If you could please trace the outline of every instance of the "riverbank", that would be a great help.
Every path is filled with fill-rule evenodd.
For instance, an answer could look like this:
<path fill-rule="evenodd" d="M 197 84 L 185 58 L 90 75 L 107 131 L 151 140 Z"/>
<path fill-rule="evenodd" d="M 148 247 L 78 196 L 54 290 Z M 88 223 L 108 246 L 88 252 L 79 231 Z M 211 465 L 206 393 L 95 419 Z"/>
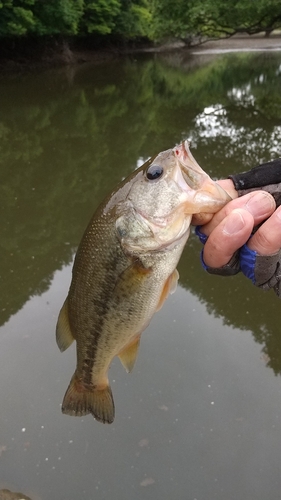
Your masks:
<path fill-rule="evenodd" d="M 88 62 L 98 62 L 105 59 L 126 53 L 160 53 L 180 51 L 190 52 L 196 54 L 247 51 L 252 51 L 281 50 L 281 34 L 273 34 L 269 37 L 265 37 L 263 34 L 250 36 L 246 34 L 218 40 L 207 41 L 191 47 L 187 47 L 183 42 L 176 42 L 158 46 L 143 46 L 117 47 L 111 46 L 104 50 L 73 50 L 72 57 L 72 61 L 77 63 Z"/>
<path fill-rule="evenodd" d="M 252 51 L 281 50 L 281 34 L 273 34 L 269 37 L 265 37 L 263 34 L 250 36 L 245 34 L 246 35 L 237 35 L 233 37 L 219 40 L 209 41 L 203 44 L 196 47 L 191 48 L 190 50 L 195 53 L 214 52 L 225 52 L 248 51 Z"/>
<path fill-rule="evenodd" d="M 215 53 L 246 51 L 281 51 L 281 34 L 278 33 L 266 38 L 263 34 L 257 35 L 241 35 L 223 39 L 205 42 L 192 47 L 185 46 L 182 42 L 178 42 L 157 46 L 149 45 L 141 41 L 137 43 L 126 45 L 118 40 L 106 44 L 102 43 L 92 43 L 91 40 L 78 41 L 74 39 L 70 40 L 66 40 L 58 38 L 38 39 L 10 40 L 0 46 L 0 71 L 3 72 L 30 70 L 40 67 L 50 67 L 57 66 L 76 65 L 86 63 L 98 63 L 116 58 L 125 54 L 145 52 L 161 52 L 188 51 L 194 54 Z"/>

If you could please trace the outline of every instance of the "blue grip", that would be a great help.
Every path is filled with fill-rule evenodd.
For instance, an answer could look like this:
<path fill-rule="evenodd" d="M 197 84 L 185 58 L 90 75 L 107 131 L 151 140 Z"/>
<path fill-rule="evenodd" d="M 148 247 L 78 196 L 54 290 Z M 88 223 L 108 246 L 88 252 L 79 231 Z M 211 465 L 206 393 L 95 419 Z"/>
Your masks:
<path fill-rule="evenodd" d="M 195 233 L 199 238 L 200 241 L 204 246 L 208 238 L 205 234 L 201 233 L 200 229 L 201 229 L 202 226 L 197 225 L 195 229 Z M 208 268 L 208 267 L 205 263 L 203 257 L 203 249 L 202 249 L 200 254 L 200 258 L 202 266 L 205 269 L 203 270 L 207 270 Z"/>
<path fill-rule="evenodd" d="M 205 244 L 208 238 L 205 234 L 201 233 L 200 229 L 201 229 L 202 226 L 198 226 L 200 225 L 196 226 L 195 230 L 195 234 L 199 237 L 200 241 L 203 245 Z"/>
<path fill-rule="evenodd" d="M 249 247 L 245 244 L 244 244 L 240 251 L 240 264 L 241 270 L 245 276 L 249 278 L 253 283 L 254 284 L 256 284 L 255 273 L 255 268 L 256 262 L 257 252 L 248 248 Z"/>

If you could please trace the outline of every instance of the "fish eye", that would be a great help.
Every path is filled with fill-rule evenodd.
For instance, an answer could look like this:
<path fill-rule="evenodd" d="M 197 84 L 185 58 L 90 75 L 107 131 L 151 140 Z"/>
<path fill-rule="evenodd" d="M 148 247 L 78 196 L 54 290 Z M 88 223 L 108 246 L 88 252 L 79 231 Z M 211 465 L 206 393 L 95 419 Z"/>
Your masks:
<path fill-rule="evenodd" d="M 159 179 L 162 175 L 164 171 L 163 167 L 155 164 L 153 164 L 149 166 L 146 171 L 146 176 L 148 180 L 153 181 Z"/>

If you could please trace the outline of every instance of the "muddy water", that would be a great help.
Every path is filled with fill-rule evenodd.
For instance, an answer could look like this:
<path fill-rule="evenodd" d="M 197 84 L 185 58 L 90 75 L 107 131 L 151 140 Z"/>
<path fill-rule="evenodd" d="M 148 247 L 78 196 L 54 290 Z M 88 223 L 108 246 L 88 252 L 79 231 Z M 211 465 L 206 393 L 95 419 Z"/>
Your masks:
<path fill-rule="evenodd" d="M 241 276 L 225 279 L 208 275 L 201 269 L 199 260 L 200 244 L 191 236 L 179 267 L 181 279 L 179 288 L 155 317 L 143 336 L 138 361 L 132 374 L 127 375 L 116 359 L 109 373 L 116 404 L 116 420 L 110 427 L 99 424 L 90 416 L 75 419 L 61 414 L 60 404 L 75 365 L 75 345 L 61 355 L 56 345 L 54 335 L 57 315 L 68 289 L 74 253 L 87 223 L 98 203 L 119 181 L 152 154 L 171 147 L 185 137 L 191 140 L 193 153 L 200 164 L 214 177 L 223 177 L 281 155 L 280 99 L 281 53 L 254 53 L 139 56 L 100 65 L 7 76 L 0 81 L 0 185 L 1 249 L 0 272 L 1 286 L 0 327 L 0 487 L 23 492 L 34 500 L 144 499 L 233 500 L 248 498 L 276 500 L 280 493 L 281 405 L 281 341 L 280 322 L 281 302 L 272 292 L 266 293 L 256 289 Z"/>

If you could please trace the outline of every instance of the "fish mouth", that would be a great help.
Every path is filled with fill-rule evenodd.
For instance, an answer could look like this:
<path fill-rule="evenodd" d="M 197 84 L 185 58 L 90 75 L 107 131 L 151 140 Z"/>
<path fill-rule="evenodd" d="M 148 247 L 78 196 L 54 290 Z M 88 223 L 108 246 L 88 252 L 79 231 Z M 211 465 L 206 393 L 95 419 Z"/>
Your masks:
<path fill-rule="evenodd" d="M 185 182 L 189 188 L 195 190 L 201 187 L 203 178 L 208 176 L 201 168 L 191 153 L 189 147 L 189 142 L 185 139 L 180 145 L 173 148 L 174 153 L 179 162 L 181 171 Z M 181 182 L 179 184 L 183 190 L 185 185 Z M 176 180 L 180 181 L 180 177 Z"/>
<path fill-rule="evenodd" d="M 211 179 L 207 173 L 201 168 L 191 153 L 189 147 L 188 141 L 184 141 L 173 149 L 174 154 L 178 161 L 173 175 L 173 179 L 182 191 L 183 197 L 186 201 L 185 211 L 189 214 L 193 214 L 201 212 L 210 213 L 214 213 L 231 200 L 231 198 L 225 190 L 221 186 Z"/>

